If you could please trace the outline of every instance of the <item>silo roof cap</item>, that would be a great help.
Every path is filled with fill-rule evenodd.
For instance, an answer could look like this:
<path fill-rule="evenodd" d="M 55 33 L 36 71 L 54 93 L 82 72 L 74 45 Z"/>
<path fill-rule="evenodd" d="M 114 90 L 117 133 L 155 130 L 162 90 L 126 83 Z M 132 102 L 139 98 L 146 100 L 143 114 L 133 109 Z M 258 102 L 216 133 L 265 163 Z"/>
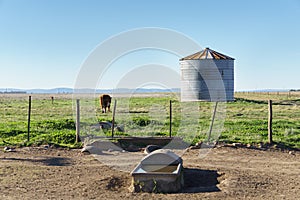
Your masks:
<path fill-rule="evenodd" d="M 208 59 L 225 60 L 234 60 L 234 58 L 230 57 L 215 51 L 207 47 L 203 50 L 195 53 L 193 54 L 180 59 L 181 60 L 199 60 Z"/>

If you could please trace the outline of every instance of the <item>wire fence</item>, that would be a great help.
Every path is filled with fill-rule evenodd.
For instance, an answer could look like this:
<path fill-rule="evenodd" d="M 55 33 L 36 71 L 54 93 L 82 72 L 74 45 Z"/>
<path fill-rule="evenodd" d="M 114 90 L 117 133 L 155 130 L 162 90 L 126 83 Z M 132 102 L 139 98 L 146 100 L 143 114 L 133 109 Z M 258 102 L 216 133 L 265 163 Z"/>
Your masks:
<path fill-rule="evenodd" d="M 76 104 L 72 94 L 0 94 L 0 145 L 5 145 L 6 143 L 19 144 L 28 142 L 28 126 L 30 129 L 30 143 L 38 144 L 50 142 L 67 144 L 76 142 L 75 134 L 76 132 L 76 115 L 75 108 Z M 191 141 L 193 142 L 206 139 L 208 134 L 214 106 L 214 103 L 202 102 L 198 102 L 196 106 L 185 106 L 175 97 L 171 95 L 161 94 L 142 96 L 129 99 L 119 96 L 114 97 L 117 101 L 115 117 L 115 131 L 114 136 L 118 137 L 137 136 L 143 136 L 166 137 L 180 135 L 183 132 L 188 133 L 192 133 Z M 292 92 L 269 92 L 261 93 L 239 92 L 235 93 L 235 102 L 230 102 L 226 104 L 226 118 L 219 141 L 231 143 L 232 142 L 251 143 L 269 142 L 268 133 L 269 109 L 268 100 L 272 98 L 272 140 L 277 143 L 282 143 L 294 147 L 300 147 L 300 92 L 296 91 Z M 83 137 L 89 135 L 107 137 L 111 137 L 111 129 L 106 130 L 100 126 L 100 122 L 112 122 L 112 113 L 102 113 L 99 104 L 99 98 L 96 96 L 90 100 L 80 99 L 81 123 L 81 132 L 80 133 Z M 29 113 L 29 96 L 31 96 L 30 124 L 28 123 Z M 188 138 L 188 134 L 182 136 Z M 92 105 L 87 107 L 84 105 Z"/>

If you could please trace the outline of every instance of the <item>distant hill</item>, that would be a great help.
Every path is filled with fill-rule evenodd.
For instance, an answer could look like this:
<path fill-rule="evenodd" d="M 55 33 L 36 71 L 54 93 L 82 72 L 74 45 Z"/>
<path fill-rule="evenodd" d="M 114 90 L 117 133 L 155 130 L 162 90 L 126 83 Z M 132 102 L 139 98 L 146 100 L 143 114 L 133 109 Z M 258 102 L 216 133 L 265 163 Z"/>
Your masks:
<path fill-rule="evenodd" d="M 107 94 L 116 93 L 133 93 L 131 92 L 138 93 L 154 93 L 175 92 L 180 92 L 180 88 L 165 89 L 151 88 L 139 88 L 135 89 L 123 88 L 118 88 L 116 89 L 86 89 L 76 90 L 76 93 L 82 92 L 83 93 L 109 93 Z M 63 88 L 43 89 L 27 89 L 7 88 L 0 88 L 0 93 L 18 93 L 39 94 L 71 94 L 75 91 L 71 88 Z M 281 92 L 296 91 L 300 91 L 299 89 L 259 89 L 255 90 L 241 90 L 236 92 Z"/>
<path fill-rule="evenodd" d="M 287 92 L 292 90 L 288 89 L 258 89 L 256 90 L 241 90 L 236 92 Z"/>
<path fill-rule="evenodd" d="M 89 93 L 129 93 L 133 92 L 138 93 L 151 93 L 170 92 L 180 92 L 180 88 L 166 89 L 160 89 L 150 88 L 152 89 L 142 88 L 133 89 L 123 88 L 119 88 L 115 89 L 95 89 L 97 90 L 92 89 L 88 89 L 76 90 L 76 92 Z M 38 94 L 63 94 L 74 93 L 74 90 L 71 88 L 63 88 L 43 89 L 27 89 L 7 88 L 0 88 L 0 93 L 19 93 Z"/>
<path fill-rule="evenodd" d="M 44 89 L 26 89 L 8 88 L 0 88 L 0 93 L 21 93 L 38 94 L 48 94 L 65 93 L 73 93 L 73 89 L 69 88 L 62 88 Z"/>

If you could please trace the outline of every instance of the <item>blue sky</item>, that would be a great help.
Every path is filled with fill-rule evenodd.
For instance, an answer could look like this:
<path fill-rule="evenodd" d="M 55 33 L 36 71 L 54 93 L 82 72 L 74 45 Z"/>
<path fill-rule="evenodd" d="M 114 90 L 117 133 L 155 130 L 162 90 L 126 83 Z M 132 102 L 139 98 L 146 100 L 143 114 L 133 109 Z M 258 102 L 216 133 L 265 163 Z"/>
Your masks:
<path fill-rule="evenodd" d="M 187 35 L 198 43 L 202 47 L 208 47 L 235 58 L 235 90 L 272 89 L 281 89 L 300 88 L 300 0 L 254 0 L 250 1 L 230 0 L 203 1 L 199 0 L 178 1 L 174 0 L 129 1 L 115 0 L 108 1 L 50 0 L 0 0 L 0 88 L 20 88 L 24 89 L 37 88 L 73 87 L 78 73 L 83 62 L 93 50 L 102 42 L 112 36 L 128 30 L 146 27 L 157 27 L 171 29 Z M 111 74 L 117 71 L 119 66 L 128 66 L 128 71 L 133 65 L 153 62 L 172 66 L 174 70 L 179 72 L 178 58 L 172 55 L 143 51 L 118 60 L 111 69 Z M 98 87 L 108 88 L 119 79 L 108 74 L 107 81 Z M 147 56 L 142 53 L 152 55 Z"/>

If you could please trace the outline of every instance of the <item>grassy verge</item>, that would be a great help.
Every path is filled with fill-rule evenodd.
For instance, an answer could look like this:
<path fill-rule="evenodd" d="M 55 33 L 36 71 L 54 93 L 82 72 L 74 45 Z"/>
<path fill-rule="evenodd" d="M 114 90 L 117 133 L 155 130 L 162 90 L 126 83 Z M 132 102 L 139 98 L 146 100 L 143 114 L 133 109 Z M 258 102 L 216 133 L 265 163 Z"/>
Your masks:
<path fill-rule="evenodd" d="M 32 107 L 30 133 L 30 140 L 28 141 L 27 127 L 28 111 L 28 96 L 24 95 L 2 94 L 0 101 L 0 111 L 0 145 L 10 145 L 23 146 L 47 144 L 52 144 L 67 147 L 76 147 L 81 145 L 75 143 L 75 123 L 73 118 L 72 103 L 71 96 L 60 95 L 54 100 L 53 105 L 49 95 L 32 95 Z"/>
<path fill-rule="evenodd" d="M 27 125 L 28 103 L 28 95 L 1 94 L 0 99 L 0 146 L 9 145 L 18 145 L 23 146 L 32 145 L 51 144 L 68 147 L 77 147 L 82 144 L 75 144 L 75 123 L 74 119 L 72 95 L 32 95 L 32 108 L 30 142 L 27 141 Z M 267 143 L 267 138 L 268 109 L 267 100 L 274 99 L 273 114 L 273 141 L 289 147 L 300 148 L 300 93 L 295 93 L 291 94 L 281 93 L 236 93 L 236 102 L 231 102 L 226 104 L 226 117 L 222 129 L 219 141 L 229 143 L 237 142 L 245 144 Z M 133 97 L 129 99 L 121 98 L 117 98 L 116 126 L 124 126 L 125 132 L 116 130 L 115 136 L 169 136 L 169 127 L 170 123 L 169 108 L 169 101 L 172 100 L 173 113 L 172 114 L 172 135 L 182 136 L 187 142 L 194 143 L 200 141 L 207 140 L 207 136 L 212 117 L 213 103 L 201 102 L 193 105 L 180 103 L 176 97 L 171 95 L 162 94 L 161 96 Z M 82 106 L 81 110 L 82 114 L 82 135 L 110 136 L 111 132 L 100 129 L 94 126 L 100 121 L 112 121 L 112 113 L 107 113 L 103 114 L 98 107 L 98 99 L 94 99 L 91 107 L 87 107 L 88 101 L 82 100 Z M 54 96 L 54 102 L 51 101 L 51 96 Z"/>

